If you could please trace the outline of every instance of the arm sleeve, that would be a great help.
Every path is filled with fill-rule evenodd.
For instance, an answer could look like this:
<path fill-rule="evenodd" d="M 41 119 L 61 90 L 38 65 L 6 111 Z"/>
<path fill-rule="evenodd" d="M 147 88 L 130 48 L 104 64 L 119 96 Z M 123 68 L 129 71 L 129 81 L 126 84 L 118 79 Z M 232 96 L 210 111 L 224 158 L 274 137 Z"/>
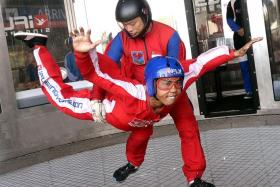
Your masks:
<path fill-rule="evenodd" d="M 198 56 L 196 59 L 186 60 L 181 63 L 185 72 L 185 81 L 184 90 L 186 90 L 190 85 L 207 72 L 208 72 L 225 63 L 234 58 L 234 52 L 229 50 L 230 49 L 226 46 L 221 46 L 214 48 L 207 51 Z"/>
<path fill-rule="evenodd" d="M 237 32 L 241 27 L 236 23 L 234 19 L 235 19 L 234 16 L 234 12 L 233 12 L 234 10 L 232 9 L 231 2 L 229 2 L 227 6 L 226 18 L 228 26 L 230 27 L 232 31 Z"/>
<path fill-rule="evenodd" d="M 136 81 L 122 76 L 117 64 L 108 57 L 98 53 L 98 55 L 94 49 L 88 53 L 75 53 L 76 58 L 82 59 L 83 63 L 77 63 L 80 70 L 85 79 L 93 83 L 107 92 L 121 99 L 121 100 L 132 99 L 146 100 L 146 94 L 144 86 Z"/>
<path fill-rule="evenodd" d="M 82 64 L 86 62 L 85 61 L 89 60 L 90 62 L 90 59 L 88 55 L 88 53 L 79 53 L 75 51 L 74 50 L 74 55 L 76 60 L 76 64 L 79 70 L 81 75 L 82 76 L 84 80 L 88 80 L 88 77 L 85 77 L 89 75 L 87 73 L 86 76 L 84 71 L 82 72 L 79 68 L 80 68 L 78 64 Z M 91 92 L 91 100 L 102 100 L 104 99 L 105 91 L 100 88 L 99 87 L 94 85 Z"/>
<path fill-rule="evenodd" d="M 120 63 L 120 60 L 123 54 L 123 48 L 122 44 L 121 33 L 118 33 L 116 37 L 111 41 L 105 51 L 105 54 L 113 60 L 114 62 L 119 63 Z"/>
<path fill-rule="evenodd" d="M 227 22 L 232 31 L 236 32 L 241 28 L 238 24 L 237 25 L 233 19 L 227 19 Z"/>
<path fill-rule="evenodd" d="M 105 54 L 112 59 L 115 63 L 119 64 L 120 62 L 121 56 L 122 58 L 123 51 L 121 39 L 120 33 L 112 40 L 111 40 L 105 50 Z M 105 92 L 104 90 L 97 86 L 94 86 L 93 88 L 92 95 L 92 99 L 101 100 L 104 98 Z"/>
<path fill-rule="evenodd" d="M 180 57 L 180 48 L 181 40 L 179 36 L 178 32 L 175 31 L 170 39 L 168 43 L 167 50 L 167 55 L 171 57 L 173 57 L 177 59 L 181 58 Z"/>

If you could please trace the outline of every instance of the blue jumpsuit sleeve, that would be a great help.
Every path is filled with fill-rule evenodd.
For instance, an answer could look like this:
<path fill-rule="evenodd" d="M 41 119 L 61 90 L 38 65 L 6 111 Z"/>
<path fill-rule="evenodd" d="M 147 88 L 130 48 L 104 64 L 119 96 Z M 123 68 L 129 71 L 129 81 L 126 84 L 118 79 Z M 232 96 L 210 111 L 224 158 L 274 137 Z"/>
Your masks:
<path fill-rule="evenodd" d="M 241 27 L 237 24 L 235 23 L 233 19 L 227 19 L 227 23 L 231 29 L 232 31 L 237 32 Z"/>
<path fill-rule="evenodd" d="M 175 31 L 171 38 L 170 39 L 168 43 L 167 50 L 167 55 L 175 58 L 179 58 L 179 56 L 180 52 L 179 54 L 180 44 L 181 40 L 179 35 L 178 32 Z"/>
<path fill-rule="evenodd" d="M 232 31 L 236 32 L 241 28 L 234 20 L 234 14 L 233 10 L 231 6 L 231 2 L 229 2 L 227 6 L 226 18 L 228 26 L 230 27 Z"/>
<path fill-rule="evenodd" d="M 120 63 L 120 60 L 123 54 L 123 47 L 120 33 L 118 33 L 116 37 L 113 39 L 111 44 L 107 52 L 107 56 L 111 58 L 111 59 L 117 63 Z"/>

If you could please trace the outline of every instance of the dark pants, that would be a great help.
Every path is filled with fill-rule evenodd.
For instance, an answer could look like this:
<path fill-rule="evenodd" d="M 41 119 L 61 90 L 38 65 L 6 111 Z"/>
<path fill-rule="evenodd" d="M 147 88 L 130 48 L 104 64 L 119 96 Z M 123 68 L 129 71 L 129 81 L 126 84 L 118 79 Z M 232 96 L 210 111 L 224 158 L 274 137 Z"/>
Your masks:
<path fill-rule="evenodd" d="M 250 68 L 248 60 L 240 62 L 240 66 L 243 80 L 244 84 L 244 88 L 246 92 L 252 94 L 252 91 L 251 80 L 249 68 Z M 244 37 L 240 36 L 236 31 L 233 36 L 234 44 L 234 48 L 237 50 L 243 47 L 246 43 L 245 35 Z"/>

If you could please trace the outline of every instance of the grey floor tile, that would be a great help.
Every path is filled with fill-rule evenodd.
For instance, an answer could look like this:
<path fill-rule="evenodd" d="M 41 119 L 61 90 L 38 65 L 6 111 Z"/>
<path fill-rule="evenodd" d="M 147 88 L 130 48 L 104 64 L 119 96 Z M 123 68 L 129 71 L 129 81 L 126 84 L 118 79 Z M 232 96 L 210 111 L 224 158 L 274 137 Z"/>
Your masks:
<path fill-rule="evenodd" d="M 146 156 L 144 162 L 137 172 L 129 177 L 124 183 L 117 183 L 112 176 L 114 171 L 118 168 L 126 164 L 125 149 L 125 144 L 121 144 L 97 149 L 56 159 L 12 172 L 0 176 L 0 187 L 87 187 L 116 187 L 120 186 L 129 187 L 131 186 L 164 187 L 174 186 L 179 187 L 187 187 L 186 180 L 182 172 L 182 161 L 180 147 L 180 141 L 179 136 L 175 135 L 152 139 L 149 143 Z M 219 130 L 212 130 L 201 133 L 201 140 L 205 153 L 207 161 L 207 167 L 203 177 L 205 180 L 214 182 L 217 187 L 250 187 L 254 186 L 267 187 L 279 186 L 280 180 L 280 127 L 275 126 L 273 127 L 239 128 Z"/>
<path fill-rule="evenodd" d="M 16 171 L 0 176 L 0 187 L 36 187 L 34 186 L 41 187 L 47 187 L 51 186 L 51 172 L 49 168 L 49 163 L 45 162 L 47 163 L 43 163 L 35 165 L 31 167 L 20 169 Z"/>

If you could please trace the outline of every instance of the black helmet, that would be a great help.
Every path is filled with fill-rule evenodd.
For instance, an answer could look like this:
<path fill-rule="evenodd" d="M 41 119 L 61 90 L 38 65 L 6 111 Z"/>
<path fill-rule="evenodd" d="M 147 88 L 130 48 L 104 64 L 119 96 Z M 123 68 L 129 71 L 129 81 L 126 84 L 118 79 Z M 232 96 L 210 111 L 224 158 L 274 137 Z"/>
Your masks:
<path fill-rule="evenodd" d="M 146 0 L 119 0 L 117 4 L 115 12 L 116 20 L 119 22 L 126 22 L 131 20 L 139 16 L 142 19 L 145 26 L 142 33 L 143 36 L 146 32 L 151 22 L 152 18 L 151 10 L 150 9 L 149 5 Z"/>

